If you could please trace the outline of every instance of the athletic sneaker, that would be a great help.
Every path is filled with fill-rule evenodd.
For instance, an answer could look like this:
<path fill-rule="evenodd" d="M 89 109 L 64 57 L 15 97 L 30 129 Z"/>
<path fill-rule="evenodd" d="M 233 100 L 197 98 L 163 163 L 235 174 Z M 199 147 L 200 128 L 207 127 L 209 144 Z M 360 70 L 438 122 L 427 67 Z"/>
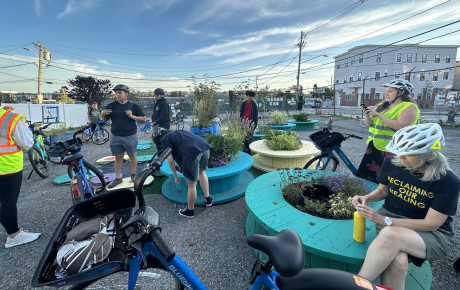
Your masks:
<path fill-rule="evenodd" d="M 194 210 L 189 210 L 188 207 L 184 207 L 186 208 L 179 210 L 179 214 L 182 216 L 189 218 L 194 218 Z"/>
<path fill-rule="evenodd" d="M 26 230 L 23 230 L 21 227 L 19 234 L 17 235 L 13 238 L 11 238 L 8 236 L 5 244 L 5 248 L 8 248 L 29 243 L 39 238 L 40 234 L 41 233 L 30 233 Z"/>
<path fill-rule="evenodd" d="M 131 180 L 134 184 L 135 180 L 136 174 L 132 174 L 131 176 Z"/>
<path fill-rule="evenodd" d="M 213 202 L 212 196 L 210 194 L 209 197 L 205 197 L 206 207 L 208 207 L 212 206 Z"/>
<path fill-rule="evenodd" d="M 114 179 L 108 186 L 108 188 L 112 188 L 122 183 L 122 179 L 120 178 L 118 179 Z"/>

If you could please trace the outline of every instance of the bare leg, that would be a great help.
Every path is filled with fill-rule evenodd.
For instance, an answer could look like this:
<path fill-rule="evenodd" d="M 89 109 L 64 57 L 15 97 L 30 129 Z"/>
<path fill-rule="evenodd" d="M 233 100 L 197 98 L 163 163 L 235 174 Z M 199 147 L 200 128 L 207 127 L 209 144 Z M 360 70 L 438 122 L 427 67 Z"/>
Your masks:
<path fill-rule="evenodd" d="M 197 194 L 196 187 L 197 183 L 196 182 L 192 184 L 188 184 L 187 199 L 187 208 L 190 210 L 194 210 L 194 205 L 197 198 Z"/>
<path fill-rule="evenodd" d="M 421 237 L 414 231 L 403 227 L 391 226 L 382 229 L 379 234 L 369 247 L 366 256 L 364 263 L 359 273 L 360 276 L 373 280 L 385 271 L 401 252 L 406 253 L 421 258 L 426 258 L 426 246 Z M 397 279 L 394 277 L 390 277 L 391 271 L 386 275 L 386 279 Z"/>
<path fill-rule="evenodd" d="M 136 174 L 137 166 L 137 161 L 138 163 L 137 156 L 135 155 L 131 156 L 129 156 L 130 160 L 130 162 L 131 170 L 132 174 Z"/>
<path fill-rule="evenodd" d="M 403 290 L 405 286 L 405 282 L 408 271 L 408 254 L 400 252 L 391 263 L 387 268 L 381 275 L 381 284 L 396 290 Z"/>
<path fill-rule="evenodd" d="M 121 172 L 123 164 L 123 161 L 124 153 L 120 154 L 115 156 L 115 165 L 114 163 L 115 169 L 115 175 L 117 179 L 120 179 Z"/>
<path fill-rule="evenodd" d="M 209 183 L 208 178 L 205 172 L 205 170 L 201 169 L 199 171 L 199 179 L 201 188 L 204 193 L 205 197 L 209 197 Z"/>

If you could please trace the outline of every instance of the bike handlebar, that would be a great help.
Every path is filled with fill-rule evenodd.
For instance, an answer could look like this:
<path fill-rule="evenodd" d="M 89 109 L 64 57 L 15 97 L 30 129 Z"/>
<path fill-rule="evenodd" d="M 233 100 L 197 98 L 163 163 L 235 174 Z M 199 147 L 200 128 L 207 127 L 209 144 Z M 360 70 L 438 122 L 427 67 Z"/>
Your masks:
<path fill-rule="evenodd" d="M 363 139 L 363 137 L 352 134 L 347 134 L 345 135 L 349 138 L 350 137 L 359 139 Z"/>

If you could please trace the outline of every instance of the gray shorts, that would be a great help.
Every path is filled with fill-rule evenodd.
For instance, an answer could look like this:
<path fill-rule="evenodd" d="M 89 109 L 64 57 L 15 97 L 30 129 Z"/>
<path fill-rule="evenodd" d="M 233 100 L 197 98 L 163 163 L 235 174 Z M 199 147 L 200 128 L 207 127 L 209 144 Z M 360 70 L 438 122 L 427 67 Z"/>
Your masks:
<path fill-rule="evenodd" d="M 194 173 L 195 179 L 194 181 L 187 178 L 186 177 L 186 182 L 187 184 L 191 184 L 196 183 L 199 179 L 199 171 L 200 169 L 205 170 L 208 168 L 208 162 L 210 155 L 210 150 L 206 150 L 206 151 L 199 153 L 195 159 L 192 163 L 190 170 L 190 172 Z"/>
<path fill-rule="evenodd" d="M 444 257 L 448 255 L 453 248 L 455 244 L 455 240 L 453 234 L 441 229 L 433 231 L 415 231 L 423 240 L 426 246 L 426 255 L 428 260 L 437 260 Z M 407 218 L 393 213 L 383 208 L 379 208 L 377 212 L 381 215 L 390 217 L 399 218 Z M 423 263 L 424 259 L 413 257 L 409 255 L 410 258 L 415 265 L 419 266 L 419 261 Z M 376 224 L 377 235 L 384 226 Z"/>
<path fill-rule="evenodd" d="M 138 143 L 138 141 L 137 132 L 136 134 L 129 136 L 124 136 L 126 137 L 112 135 L 112 136 L 110 144 L 111 151 L 114 156 L 122 154 L 126 152 L 128 156 L 132 156 L 136 155 L 136 151 Z"/>

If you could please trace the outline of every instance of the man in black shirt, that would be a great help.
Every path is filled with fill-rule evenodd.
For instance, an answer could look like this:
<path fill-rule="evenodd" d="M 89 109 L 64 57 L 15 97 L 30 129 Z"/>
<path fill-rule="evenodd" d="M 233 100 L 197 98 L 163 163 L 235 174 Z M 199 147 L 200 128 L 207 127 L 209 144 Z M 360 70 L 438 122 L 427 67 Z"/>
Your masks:
<path fill-rule="evenodd" d="M 128 100 L 129 89 L 126 85 L 120 84 L 113 88 L 117 101 L 109 104 L 101 114 L 101 118 L 105 121 L 112 120 L 111 132 L 113 136 L 110 145 L 112 153 L 115 157 L 115 169 L 116 179 L 109 184 L 107 188 L 112 188 L 122 183 L 121 175 L 121 171 L 123 163 L 124 152 L 127 152 L 130 160 L 132 174 L 131 175 L 131 180 L 134 181 L 137 167 L 137 160 L 136 151 L 138 142 L 137 135 L 136 122 L 146 122 L 146 118 L 141 108 L 136 104 Z"/>
<path fill-rule="evenodd" d="M 158 125 L 158 126 L 166 129 L 170 129 L 169 107 L 167 102 L 164 97 L 165 93 L 163 89 L 159 88 L 157 88 L 154 92 L 156 101 L 154 105 L 152 119 L 153 126 Z"/>

